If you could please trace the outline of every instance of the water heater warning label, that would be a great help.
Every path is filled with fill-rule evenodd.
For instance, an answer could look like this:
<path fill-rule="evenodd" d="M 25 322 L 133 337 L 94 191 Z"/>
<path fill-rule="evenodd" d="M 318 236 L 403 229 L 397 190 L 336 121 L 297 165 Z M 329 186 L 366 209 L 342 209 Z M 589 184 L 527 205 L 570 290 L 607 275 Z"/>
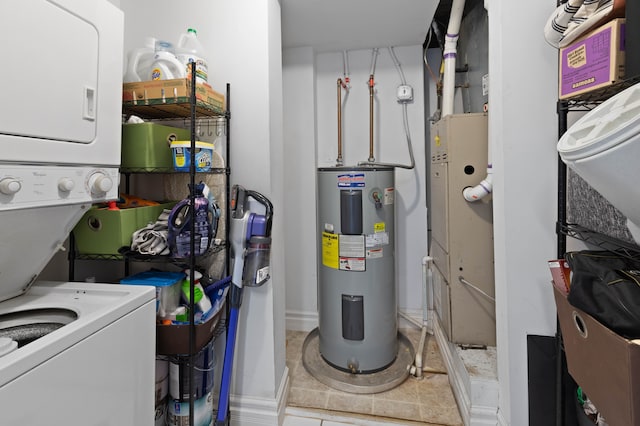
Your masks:
<path fill-rule="evenodd" d="M 385 188 L 384 193 L 384 204 L 386 205 L 390 205 L 394 203 L 394 188 Z"/>
<path fill-rule="evenodd" d="M 365 240 L 364 235 L 347 235 L 341 234 L 339 240 L 339 253 L 340 257 L 350 257 L 363 258 L 365 251 L 364 247 L 365 245 Z"/>
<path fill-rule="evenodd" d="M 372 234 L 366 235 L 366 247 L 368 248 L 381 246 L 389 244 L 389 232 L 379 232 Z"/>
<path fill-rule="evenodd" d="M 339 269 L 347 271 L 365 271 L 366 266 L 365 261 L 365 239 L 364 235 L 347 235 L 341 234 L 339 237 Z"/>
<path fill-rule="evenodd" d="M 338 257 L 339 249 L 339 238 L 337 234 L 327 233 L 329 232 L 322 232 L 322 262 L 324 266 L 335 269 L 339 269 L 339 255 Z"/>
<path fill-rule="evenodd" d="M 346 258 L 340 257 L 340 270 L 351 271 L 365 271 L 365 258 Z"/>

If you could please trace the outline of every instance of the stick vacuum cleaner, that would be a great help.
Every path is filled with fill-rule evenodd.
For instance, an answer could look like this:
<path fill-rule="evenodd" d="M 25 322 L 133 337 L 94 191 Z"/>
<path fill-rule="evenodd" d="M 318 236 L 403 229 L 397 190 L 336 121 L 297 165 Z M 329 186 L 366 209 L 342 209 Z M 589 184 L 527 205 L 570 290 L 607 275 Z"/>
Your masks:
<path fill-rule="evenodd" d="M 260 286 L 270 279 L 269 261 L 271 242 L 271 232 L 273 208 L 272 203 L 264 196 L 258 192 L 247 190 L 238 185 L 233 185 L 230 204 L 231 209 L 229 238 L 231 244 L 233 263 L 231 280 L 229 314 L 227 336 L 216 421 L 215 426 L 223 426 L 228 424 L 228 417 L 231 379 L 238 322 L 239 310 L 242 302 L 243 286 L 254 287 Z M 259 209 L 260 213 L 252 212 Z"/>

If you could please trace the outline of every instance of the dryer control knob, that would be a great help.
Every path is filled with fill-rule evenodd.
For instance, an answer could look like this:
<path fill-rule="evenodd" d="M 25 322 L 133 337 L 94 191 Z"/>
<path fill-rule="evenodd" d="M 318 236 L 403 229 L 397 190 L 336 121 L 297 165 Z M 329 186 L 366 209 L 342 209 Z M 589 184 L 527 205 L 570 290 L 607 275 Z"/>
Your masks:
<path fill-rule="evenodd" d="M 107 175 L 102 172 L 97 172 L 90 176 L 89 181 L 89 187 L 92 193 L 97 194 L 108 192 L 113 186 L 113 182 L 111 178 Z"/>
<path fill-rule="evenodd" d="M 19 180 L 14 178 L 8 177 L 0 180 L 0 192 L 6 195 L 12 195 L 20 191 L 21 187 L 21 184 Z"/>
<path fill-rule="evenodd" d="M 75 182 L 71 179 L 66 177 L 62 177 L 58 182 L 58 189 L 63 192 L 69 192 L 74 189 L 75 185 Z"/>

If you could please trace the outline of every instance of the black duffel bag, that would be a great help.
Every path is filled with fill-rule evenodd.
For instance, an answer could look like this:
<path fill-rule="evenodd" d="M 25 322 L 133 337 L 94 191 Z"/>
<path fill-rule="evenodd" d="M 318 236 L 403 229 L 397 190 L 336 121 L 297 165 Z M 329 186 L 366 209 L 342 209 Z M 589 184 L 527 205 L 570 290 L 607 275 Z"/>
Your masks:
<path fill-rule="evenodd" d="M 586 251 L 566 252 L 565 257 L 572 271 L 571 283 L 568 298 L 569 303 L 585 312 L 616 333 L 628 339 L 640 338 L 640 261 L 636 261 L 610 251 Z"/>

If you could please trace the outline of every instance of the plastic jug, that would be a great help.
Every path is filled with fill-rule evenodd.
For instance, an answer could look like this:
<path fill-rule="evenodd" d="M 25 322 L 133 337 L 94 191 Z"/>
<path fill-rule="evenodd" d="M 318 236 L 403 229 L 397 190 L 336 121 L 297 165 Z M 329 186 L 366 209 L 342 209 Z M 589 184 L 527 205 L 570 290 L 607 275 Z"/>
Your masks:
<path fill-rule="evenodd" d="M 123 82 L 127 83 L 132 82 L 136 82 L 146 80 L 150 72 L 151 66 L 154 60 L 156 39 L 152 37 L 148 37 L 145 41 L 145 46 L 130 50 L 127 56 L 127 66 L 123 78 Z"/>
<path fill-rule="evenodd" d="M 186 33 L 182 34 L 179 39 L 176 51 L 176 55 L 179 61 L 184 64 L 186 76 L 191 79 L 191 63 L 196 62 L 196 83 L 207 83 L 208 79 L 208 66 L 204 49 L 197 37 L 197 33 L 195 29 L 189 28 Z"/>
<path fill-rule="evenodd" d="M 169 215 L 168 222 L 168 243 L 170 250 L 171 256 L 175 258 L 184 258 L 190 256 L 191 218 L 190 203 L 190 199 L 186 198 L 175 205 Z M 213 206 L 209 203 L 208 199 L 203 193 L 205 184 L 201 182 L 195 185 L 194 193 L 195 215 L 195 255 L 203 255 L 209 248 L 213 237 L 214 237 L 212 224 L 214 216 Z"/>
<path fill-rule="evenodd" d="M 154 59 L 149 71 L 149 80 L 162 80 L 184 78 L 186 75 L 184 66 L 175 56 L 171 43 L 164 41 L 157 41 L 155 45 L 155 50 Z"/>

